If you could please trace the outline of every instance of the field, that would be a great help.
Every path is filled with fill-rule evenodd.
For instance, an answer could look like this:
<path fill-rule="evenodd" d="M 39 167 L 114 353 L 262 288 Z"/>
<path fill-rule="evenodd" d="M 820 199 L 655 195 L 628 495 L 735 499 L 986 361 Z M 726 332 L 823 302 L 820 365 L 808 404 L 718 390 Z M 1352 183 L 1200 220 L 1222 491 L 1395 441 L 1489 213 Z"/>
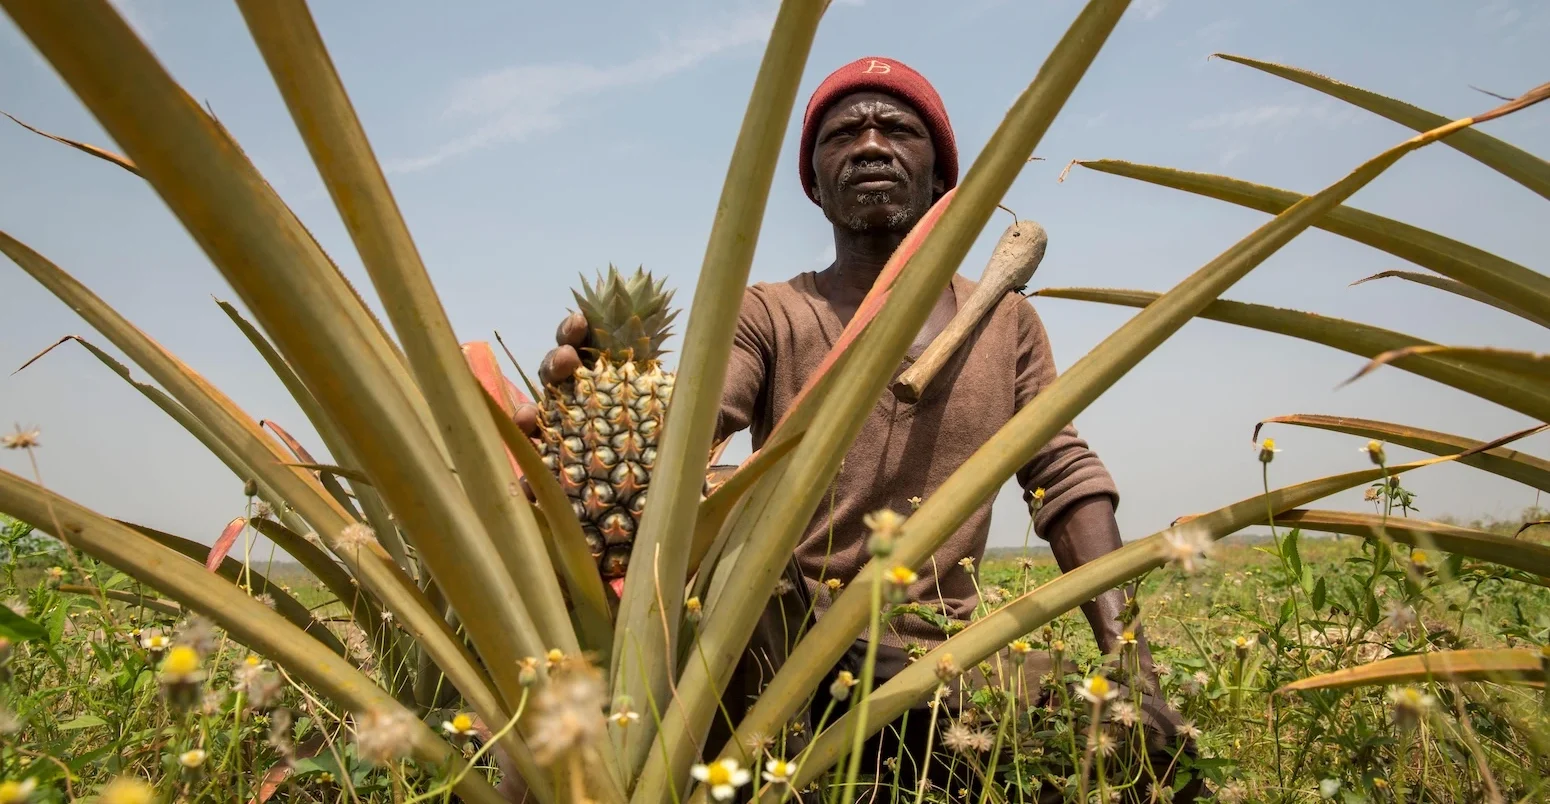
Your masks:
<path fill-rule="evenodd" d="M 1386 565 L 1374 566 L 1374 541 L 1279 532 L 1228 538 L 1192 573 L 1171 566 L 1151 573 L 1140 583 L 1139 609 L 1168 698 L 1198 734 L 1199 758 L 1182 760 L 1176 785 L 1203 775 L 1222 801 L 1478 801 L 1491 790 L 1507 801 L 1543 801 L 1550 772 L 1550 741 L 1542 691 L 1526 686 L 1430 683 L 1302 694 L 1272 694 L 1285 683 L 1321 672 L 1420 651 L 1508 645 L 1535 647 L 1550 639 L 1550 601 L 1539 579 L 1436 553 L 1422 558 L 1399 546 Z M 342 714 L 282 671 L 228 640 L 225 634 L 107 568 L 13 525 L 5 545 L 3 630 L 8 634 L 3 732 L 5 780 L 33 779 L 32 801 L 69 801 L 89 796 L 117 778 L 143 778 L 166 800 L 408 801 L 445 799 L 447 787 L 434 770 L 367 761 L 373 746 L 350 735 Z M 972 749 L 961 759 L 973 778 L 996 774 L 1009 801 L 1033 801 L 1062 788 L 1068 801 L 1079 792 L 1071 764 L 1097 760 L 1109 796 L 1146 788 L 1147 772 L 1121 748 L 1108 757 L 1086 755 L 1092 705 L 1070 693 L 1049 708 L 1028 711 L 991 692 L 977 697 L 964 722 L 1021 750 L 993 767 Z M 366 670 L 394 687 L 363 632 L 344 619 L 335 599 L 294 565 L 269 565 L 270 557 L 253 555 L 249 562 L 330 624 Z M 1007 556 L 1005 549 L 979 567 L 984 598 L 1005 601 L 1058 575 L 1051 558 Z M 1035 648 L 1057 647 L 1084 672 L 1068 678 L 1073 686 L 1099 662 L 1085 621 L 1073 612 L 1026 638 Z M 195 672 L 175 678 L 156 666 L 171 644 L 196 644 L 205 658 Z M 862 800 L 911 801 L 915 794 L 862 773 Z M 1124 735 L 1133 716 L 1121 699 L 1106 706 L 1102 735 Z M 458 713 L 436 709 L 424 719 L 438 731 Z M 1518 521 L 1474 524 L 1509 536 L 1518 530 Z M 962 800 L 952 791 L 930 790 L 922 801 Z M 1550 534 L 1536 526 L 1519 538 L 1544 541 Z M 262 574 L 239 579 L 262 590 Z M 473 737 L 462 742 L 471 755 L 481 743 Z M 1544 519 L 1543 512 L 1528 510 L 1522 521 Z"/>

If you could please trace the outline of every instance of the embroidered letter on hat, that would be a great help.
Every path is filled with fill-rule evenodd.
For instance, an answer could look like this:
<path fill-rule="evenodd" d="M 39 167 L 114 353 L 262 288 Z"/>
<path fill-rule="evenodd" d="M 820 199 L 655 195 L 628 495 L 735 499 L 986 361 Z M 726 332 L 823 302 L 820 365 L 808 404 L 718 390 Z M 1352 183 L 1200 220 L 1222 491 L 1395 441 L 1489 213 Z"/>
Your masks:
<path fill-rule="evenodd" d="M 861 72 L 864 74 L 886 74 L 891 72 L 891 67 L 887 63 L 874 59 L 870 59 L 866 69 Z"/>

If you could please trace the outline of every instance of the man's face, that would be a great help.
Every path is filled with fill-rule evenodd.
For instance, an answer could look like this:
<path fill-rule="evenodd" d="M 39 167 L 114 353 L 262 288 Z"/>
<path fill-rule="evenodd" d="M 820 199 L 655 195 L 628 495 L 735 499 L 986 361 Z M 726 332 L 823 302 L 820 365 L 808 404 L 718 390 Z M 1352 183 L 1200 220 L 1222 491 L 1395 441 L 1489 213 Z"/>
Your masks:
<path fill-rule="evenodd" d="M 813 160 L 816 177 L 814 188 L 826 217 L 834 224 L 859 232 L 887 231 L 906 232 L 928 211 L 935 197 L 943 192 L 945 183 L 935 175 L 935 151 L 926 124 L 909 104 L 884 93 L 866 91 L 849 94 L 830 106 L 821 119 L 816 135 Z"/>

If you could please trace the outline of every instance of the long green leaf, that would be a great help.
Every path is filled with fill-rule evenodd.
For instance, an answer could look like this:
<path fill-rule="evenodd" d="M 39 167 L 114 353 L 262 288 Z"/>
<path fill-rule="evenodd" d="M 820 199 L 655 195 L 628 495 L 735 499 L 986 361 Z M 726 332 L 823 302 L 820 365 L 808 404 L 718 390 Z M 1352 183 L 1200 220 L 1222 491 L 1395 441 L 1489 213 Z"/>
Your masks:
<path fill-rule="evenodd" d="M 169 394 L 232 450 L 240 464 L 251 469 L 259 483 L 273 486 L 277 499 L 290 506 L 349 566 L 353 576 L 395 614 L 397 622 L 417 638 L 486 722 L 504 722 L 506 709 L 475 664 L 471 654 L 382 548 L 374 542 L 361 549 L 338 550 L 340 533 L 353 522 L 308 472 L 281 466 L 285 458 L 278 445 L 266 437 L 251 418 L 221 392 L 160 347 L 79 282 L 28 247 L 0 231 L 0 250 L 68 305 L 155 379 Z M 93 19 L 111 18 L 124 25 L 105 5 L 95 10 Z M 71 27 L 51 31 L 68 42 Z M 514 757 L 526 753 L 525 745 L 514 750 Z M 132 36 L 125 25 L 121 34 Z M 44 12 L 58 8 L 49 3 Z"/>
<path fill-rule="evenodd" d="M 687 569 L 691 574 L 697 571 L 716 540 L 734 506 L 745 497 L 748 491 L 801 442 L 802 433 L 770 445 L 753 455 L 729 478 L 712 492 L 701 504 L 696 517 L 695 530 Z"/>
<path fill-rule="evenodd" d="M 1199 311 L 1198 317 L 1299 338 L 1370 358 L 1393 349 L 1435 345 L 1418 338 L 1360 323 L 1294 310 L 1226 300 L 1218 300 Z M 1492 401 L 1540 420 L 1550 420 L 1550 391 L 1544 383 L 1437 357 L 1418 355 L 1395 362 L 1396 367 Z M 1046 288 L 1036 292 L 1037 296 L 1078 300 L 1145 308 L 1162 297 L 1155 292 L 1098 288 Z"/>
<path fill-rule="evenodd" d="M 1406 358 L 1422 355 L 1451 360 L 1498 372 L 1518 375 L 1525 380 L 1540 381 L 1550 376 L 1550 355 L 1522 351 L 1482 347 L 1462 347 L 1439 345 L 1418 345 L 1387 351 L 1376 356 L 1346 382 L 1351 382 L 1369 373 L 1379 367 Z"/>
<path fill-rule="evenodd" d="M 1353 286 L 1385 278 L 1398 278 L 1435 288 L 1483 303 L 1546 327 L 1550 327 L 1550 318 L 1539 317 L 1508 302 L 1485 293 L 1456 280 L 1419 272 L 1394 270 L 1380 272 L 1352 283 Z"/>
<path fill-rule="evenodd" d="M 46 138 L 66 145 L 113 164 L 137 176 L 141 175 L 137 167 L 127 158 L 97 146 L 57 135 L 41 130 L 7 113 L 0 112 L 17 124 L 30 131 Z"/>
<path fill-rule="evenodd" d="M 1278 693 L 1323 689 L 1348 689 L 1357 687 L 1438 681 L 1450 683 L 1477 681 L 1497 683 L 1527 683 L 1542 687 L 1546 681 L 1543 661 L 1536 651 L 1524 649 L 1476 649 L 1469 650 L 1444 651 L 1395 657 L 1299 680 L 1281 687 Z"/>
<path fill-rule="evenodd" d="M 1311 427 L 1354 435 L 1363 438 L 1381 440 L 1437 455 L 1442 455 L 1476 449 L 1485 442 L 1450 434 L 1368 419 L 1310 414 L 1296 414 L 1266 419 L 1256 425 L 1252 439 L 1257 442 L 1260 429 L 1264 424 L 1277 423 Z M 1500 447 L 1459 459 L 1461 463 L 1550 492 L 1550 462 L 1518 450 Z"/>
<path fill-rule="evenodd" d="M 677 655 L 686 574 L 705 472 L 742 297 L 747 282 L 782 143 L 804 69 L 825 5 L 821 0 L 785 0 L 781 3 L 744 115 L 710 233 L 684 337 L 678 373 L 653 472 L 650 503 L 644 512 L 630 562 L 637 570 L 626 576 L 613 652 L 615 693 L 639 702 L 668 700 L 673 667 L 665 658 Z M 625 735 L 625 768 L 632 779 L 643 763 L 655 737 L 655 723 L 643 723 Z"/>
<path fill-rule="evenodd" d="M 262 476 L 251 469 L 238 454 L 186 408 L 155 386 L 135 380 L 128 367 L 89 341 L 78 336 L 66 336 L 24 364 L 21 370 L 66 341 L 73 341 L 85 348 L 100 361 L 172 418 L 222 461 L 242 481 L 253 480 L 258 487 L 259 497 L 269 504 L 281 522 L 273 525 L 289 532 L 296 527 L 307 531 L 306 524 Z M 356 617 L 369 624 L 377 621 L 379 611 L 376 600 L 368 593 L 363 594 L 347 573 L 339 569 L 322 549 L 299 538 L 286 542 L 277 542 L 281 548 L 304 565 L 340 600 L 352 604 Z M 65 284 L 61 288 L 67 290 L 72 286 Z"/>
<path fill-rule="evenodd" d="M 654 748 L 640 789 L 665 799 L 670 779 L 675 786 L 687 778 L 695 743 L 688 737 L 703 734 L 756 621 L 839 464 L 933 306 L 996 207 L 1099 52 L 1128 5 L 1127 0 L 1093 0 L 1085 5 L 1006 116 L 970 169 L 952 201 L 895 284 L 882 312 L 862 333 L 787 466 L 764 500 L 779 500 L 779 505 L 765 505 L 752 522 L 739 557 L 728 569 L 737 579 L 738 588 L 717 598 L 707 610 L 698 639 L 662 728 L 668 739 Z M 852 627 L 846 623 L 846 645 L 860 629 L 860 620 Z M 788 702 L 772 703 L 766 694 L 756 703 L 770 709 Z M 810 689 L 792 691 L 791 708 Z M 735 743 L 747 737 L 740 725 Z"/>
<path fill-rule="evenodd" d="M 1543 577 L 1550 577 L 1550 546 L 1535 543 L 1465 527 L 1411 518 L 1387 517 L 1371 513 L 1318 510 L 1292 510 L 1276 516 L 1276 523 L 1303 529 L 1353 535 L 1376 541 L 1380 533 L 1395 542 L 1462 555 L 1499 564 Z"/>
<path fill-rule="evenodd" d="M 463 621 L 512 706 L 520 690 L 517 668 L 493 670 L 497 665 L 522 658 L 507 645 L 534 656 L 547 647 L 574 653 L 579 647 L 530 504 L 516 489 L 516 477 L 450 323 L 308 9 L 302 0 L 242 0 L 238 5 L 383 302 L 413 372 L 458 471 L 463 493 L 483 529 L 464 536 L 465 561 L 478 561 L 481 554 L 493 554 L 501 563 L 472 573 L 459 567 L 460 579 L 444 575 L 438 579 L 456 608 L 468 615 Z"/>
<path fill-rule="evenodd" d="M 1320 220 L 1315 226 L 1391 254 L 1461 282 L 1525 310 L 1537 318 L 1550 318 L 1550 278 L 1493 254 L 1441 235 L 1358 209 L 1341 206 Z M 1083 167 L 1194 193 L 1276 215 L 1305 197 L 1297 193 L 1222 176 L 1111 160 L 1077 162 Z"/>
<path fill-rule="evenodd" d="M 402 712 L 413 725 L 406 733 L 413 756 L 423 762 L 447 766 L 454 775 L 465 765 L 462 756 L 356 668 L 234 585 L 207 572 L 202 565 L 140 534 L 8 472 L 0 471 L 0 510 L 54 532 L 56 538 L 169 595 L 225 628 L 238 642 L 271 659 L 327 697 L 357 712 L 379 711 Z M 503 800 L 478 773 L 467 773 L 456 787 L 459 795 L 484 804 L 500 804 Z"/>
<path fill-rule="evenodd" d="M 245 566 L 242 562 L 226 556 L 217 569 L 217 575 L 235 584 L 247 583 L 253 595 L 269 595 L 274 601 L 274 611 L 340 656 L 348 656 L 346 648 L 327 627 L 313 618 L 311 611 L 278 585 L 272 583 L 262 574 Z M 210 550 L 209 546 L 142 525 L 116 520 L 119 523 L 197 562 L 204 562 Z"/>
<path fill-rule="evenodd" d="M 588 548 L 583 531 L 566 494 L 532 443 L 494 398 L 484 393 L 488 412 L 507 448 L 518 463 L 543 512 L 550 534 L 550 542 L 577 614 L 582 646 L 596 653 L 599 665 L 606 665 L 613 642 L 613 614 L 607 590 L 603 583 L 598 567 Z"/>
<path fill-rule="evenodd" d="M 873 692 L 864 724 L 854 708 L 817 737 L 800 765 L 797 786 L 807 783 L 835 763 L 850 744 L 852 729 L 861 728 L 869 736 L 919 702 L 939 683 L 935 671 L 939 658 L 950 655 L 960 667 L 973 667 L 1010 643 L 1106 591 L 1120 586 L 1167 563 L 1171 541 L 1194 545 L 1217 540 L 1263 520 L 1268 510 L 1283 511 L 1384 477 L 1381 467 L 1316 479 L 1276 490 L 1267 499 L 1263 494 L 1248 498 L 1136 541 L 1059 576 L 964 629 L 915 662 Z M 1390 467 L 1390 475 L 1449 460 L 1446 456 Z"/>
<path fill-rule="evenodd" d="M 358 468 L 336 424 L 291 367 L 262 333 L 228 302 L 218 300 L 218 304 L 268 364 L 317 431 L 325 446 L 338 460 L 347 465 L 347 470 L 333 473 L 352 481 L 351 487 L 366 519 L 385 548 L 399 566 L 408 572 L 412 565 L 409 561 L 397 527 L 381 499 Z"/>
<path fill-rule="evenodd" d="M 1133 318 L 1042 391 L 964 464 L 906 521 L 888 563 L 872 560 L 850 584 L 869 584 L 892 565 L 921 566 L 962 522 L 1062 428 L 1129 370 L 1243 276 L 1409 152 L 1461 128 L 1522 106 L 1516 102 L 1476 117 L 1458 121 L 1390 148 L 1316 195 L 1299 202 L 1233 246 Z M 735 756 L 751 733 L 773 733 L 860 633 L 869 615 L 869 602 L 861 595 L 841 595 L 789 657 L 739 727 L 726 752 Z M 814 430 L 807 437 L 827 444 Z"/>
<path fill-rule="evenodd" d="M 1357 87 L 1302 69 L 1219 52 L 1214 56 L 1248 66 L 1316 90 L 1386 118 L 1416 131 L 1425 131 L 1447 123 L 1448 118 L 1395 99 Z M 1442 143 L 1469 156 L 1545 198 L 1550 200 L 1550 163 L 1529 153 L 1478 130 L 1470 129 L 1449 137 Z"/>
<path fill-rule="evenodd" d="M 493 598 L 485 589 L 509 588 L 511 582 L 449 467 L 439 460 L 442 445 L 421 413 L 425 399 L 401 374 L 402 362 L 321 249 L 227 134 L 174 81 L 106 0 L 0 0 L 15 22 L 119 144 L 215 264 L 322 405 L 357 414 L 337 417 L 353 451 L 407 532 L 441 534 L 418 545 L 419 554 L 462 610 L 481 614 L 466 621 L 502 696 L 485 688 L 470 653 L 376 541 L 343 552 L 355 576 L 385 600 L 403 626 L 415 635 L 486 722 L 504 722 L 508 704 L 522 694 L 517 659 L 542 647 L 516 596 Z M 276 488 L 336 553 L 347 518 L 310 475 L 276 467 Z M 513 755 L 528 780 L 539 780 L 536 766 L 514 733 Z M 153 376 L 200 418 L 221 429 L 153 370 Z M 237 429 L 222 435 L 243 449 L 241 423 L 231 422 Z"/>
<path fill-rule="evenodd" d="M 91 586 L 68 584 L 61 584 L 58 588 L 59 592 L 66 594 L 77 594 L 87 596 L 94 596 L 100 592 L 109 599 L 120 601 L 135 607 L 143 607 L 176 618 L 181 617 L 184 613 L 182 607 L 174 601 L 151 597 L 126 590 L 116 589 L 99 590 Z"/>

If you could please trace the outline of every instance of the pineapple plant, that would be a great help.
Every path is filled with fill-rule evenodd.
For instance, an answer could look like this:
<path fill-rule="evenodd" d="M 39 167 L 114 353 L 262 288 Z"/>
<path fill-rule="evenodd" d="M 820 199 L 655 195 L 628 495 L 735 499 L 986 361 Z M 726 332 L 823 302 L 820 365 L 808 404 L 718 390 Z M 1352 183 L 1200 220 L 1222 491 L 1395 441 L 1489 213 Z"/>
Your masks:
<path fill-rule="evenodd" d="M 579 520 L 591 551 L 605 579 L 623 578 L 646 500 L 659 439 L 674 384 L 674 373 L 663 371 L 660 360 L 676 311 L 669 307 L 674 292 L 641 268 L 626 278 L 613 265 L 592 284 L 583 276 L 580 290 L 572 293 L 591 330 L 588 346 L 582 348 L 583 363 L 573 377 L 545 389 L 540 427 L 544 465 L 556 474 Z"/>

